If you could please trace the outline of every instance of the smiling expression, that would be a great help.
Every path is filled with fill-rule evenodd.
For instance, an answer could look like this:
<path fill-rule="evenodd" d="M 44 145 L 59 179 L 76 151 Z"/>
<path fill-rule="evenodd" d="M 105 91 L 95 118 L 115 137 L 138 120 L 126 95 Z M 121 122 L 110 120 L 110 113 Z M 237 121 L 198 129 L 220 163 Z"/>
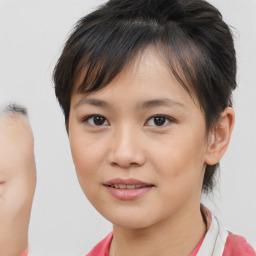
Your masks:
<path fill-rule="evenodd" d="M 95 208 L 106 218 L 114 224 L 127 228 L 145 228 L 165 220 L 174 218 L 194 209 L 199 205 L 208 149 L 206 128 L 204 114 L 197 103 L 177 81 L 171 73 L 169 68 L 153 47 L 148 47 L 139 58 L 137 58 L 123 69 L 121 73 L 108 85 L 102 89 L 88 94 L 72 93 L 68 131 L 73 159 L 80 184 L 85 194 Z"/>

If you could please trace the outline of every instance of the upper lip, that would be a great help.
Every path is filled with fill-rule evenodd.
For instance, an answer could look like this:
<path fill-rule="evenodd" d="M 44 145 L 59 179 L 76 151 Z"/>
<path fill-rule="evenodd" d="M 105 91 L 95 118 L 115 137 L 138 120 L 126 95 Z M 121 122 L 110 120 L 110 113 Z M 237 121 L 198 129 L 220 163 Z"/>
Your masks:
<path fill-rule="evenodd" d="M 121 184 L 126 185 L 134 185 L 149 186 L 153 186 L 153 184 L 148 183 L 141 181 L 137 179 L 131 178 L 127 179 L 119 178 L 114 178 L 116 179 L 112 179 L 104 183 L 104 185 L 110 186 L 113 185 Z"/>

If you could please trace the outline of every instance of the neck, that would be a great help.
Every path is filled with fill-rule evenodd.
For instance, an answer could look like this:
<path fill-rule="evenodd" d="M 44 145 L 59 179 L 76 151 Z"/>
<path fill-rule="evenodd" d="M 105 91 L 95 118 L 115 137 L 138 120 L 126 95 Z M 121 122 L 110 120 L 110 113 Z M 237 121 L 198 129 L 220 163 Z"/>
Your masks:
<path fill-rule="evenodd" d="M 113 226 L 114 236 L 110 250 L 110 256 L 142 256 L 140 255 L 153 256 L 157 255 L 166 256 L 189 256 L 202 238 L 206 230 L 206 227 L 199 207 L 192 212 L 183 215 L 177 214 L 177 216 L 166 219 L 147 228 L 133 229 L 128 229 L 115 225 Z"/>

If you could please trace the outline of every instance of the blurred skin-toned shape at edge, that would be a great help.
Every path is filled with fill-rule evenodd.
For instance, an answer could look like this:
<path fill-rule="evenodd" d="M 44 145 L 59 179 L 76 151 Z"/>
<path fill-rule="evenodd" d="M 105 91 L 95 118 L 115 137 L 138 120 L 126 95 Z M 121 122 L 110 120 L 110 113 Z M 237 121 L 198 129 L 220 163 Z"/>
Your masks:
<path fill-rule="evenodd" d="M 36 183 L 36 169 L 34 155 L 34 141 L 32 131 L 24 109 L 24 111 L 14 109 L 7 111 L 2 111 L 0 114 L 0 256 L 17 256 L 22 255 L 28 248 L 28 229 L 32 204 Z"/>

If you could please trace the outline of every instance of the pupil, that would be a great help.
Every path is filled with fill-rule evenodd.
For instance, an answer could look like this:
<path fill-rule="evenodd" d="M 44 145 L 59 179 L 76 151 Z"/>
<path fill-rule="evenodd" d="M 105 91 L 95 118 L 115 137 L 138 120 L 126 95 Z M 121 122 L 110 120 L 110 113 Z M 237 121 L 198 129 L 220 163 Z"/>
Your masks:
<path fill-rule="evenodd" d="M 164 124 L 165 122 L 165 117 L 157 116 L 159 117 L 154 117 L 154 121 L 155 125 L 160 126 Z"/>
<path fill-rule="evenodd" d="M 99 116 L 95 116 L 94 119 L 95 126 L 96 125 L 103 125 L 105 120 L 103 117 Z"/>

